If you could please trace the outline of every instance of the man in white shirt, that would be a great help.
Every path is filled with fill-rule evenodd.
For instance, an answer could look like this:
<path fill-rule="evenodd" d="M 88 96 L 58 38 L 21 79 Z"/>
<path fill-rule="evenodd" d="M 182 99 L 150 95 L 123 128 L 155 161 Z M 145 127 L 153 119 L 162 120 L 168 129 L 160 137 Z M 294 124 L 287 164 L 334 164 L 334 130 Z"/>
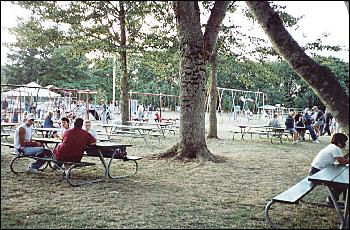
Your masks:
<path fill-rule="evenodd" d="M 33 156 L 43 157 L 46 156 L 51 156 L 52 152 L 49 150 L 44 148 L 42 143 L 33 141 L 32 138 L 32 127 L 31 127 L 34 123 L 35 118 L 33 114 L 29 113 L 27 115 L 25 123 L 22 124 L 17 127 L 15 131 L 14 142 L 14 146 L 16 150 L 16 153 L 19 154 L 19 152 L 23 152 L 24 155 Z M 38 173 L 40 168 L 40 167 L 46 162 L 42 160 L 37 160 L 29 166 L 27 170 L 29 172 L 34 173 Z"/>

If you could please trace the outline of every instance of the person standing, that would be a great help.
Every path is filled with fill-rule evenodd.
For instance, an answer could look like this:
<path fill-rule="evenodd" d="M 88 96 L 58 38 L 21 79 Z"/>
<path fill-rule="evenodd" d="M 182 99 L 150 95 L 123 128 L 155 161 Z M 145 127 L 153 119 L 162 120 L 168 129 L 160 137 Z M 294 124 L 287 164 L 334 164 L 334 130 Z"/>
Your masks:
<path fill-rule="evenodd" d="M 305 126 L 305 127 L 309 132 L 314 143 L 319 143 L 319 141 L 315 132 L 312 126 L 313 119 L 312 118 L 310 114 L 309 115 L 309 110 L 307 107 L 304 111 L 304 114 L 303 118 Z"/>
<path fill-rule="evenodd" d="M 102 107 L 102 123 L 105 124 L 107 123 L 107 106 L 104 100 L 105 99 L 101 99 Z"/>

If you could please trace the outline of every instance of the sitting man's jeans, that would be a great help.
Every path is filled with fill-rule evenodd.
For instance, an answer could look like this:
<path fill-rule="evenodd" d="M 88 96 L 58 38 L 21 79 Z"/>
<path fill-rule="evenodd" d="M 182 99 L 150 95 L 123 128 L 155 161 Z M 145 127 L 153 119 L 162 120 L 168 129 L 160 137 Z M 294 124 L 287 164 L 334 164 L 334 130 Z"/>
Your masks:
<path fill-rule="evenodd" d="M 45 149 L 42 147 L 26 147 L 22 150 L 24 151 L 24 155 L 29 156 L 34 156 L 41 157 L 50 156 L 49 151 Z M 39 160 L 39 159 L 32 163 L 31 168 L 39 169 L 39 168 L 45 164 L 45 161 L 43 160 Z"/>

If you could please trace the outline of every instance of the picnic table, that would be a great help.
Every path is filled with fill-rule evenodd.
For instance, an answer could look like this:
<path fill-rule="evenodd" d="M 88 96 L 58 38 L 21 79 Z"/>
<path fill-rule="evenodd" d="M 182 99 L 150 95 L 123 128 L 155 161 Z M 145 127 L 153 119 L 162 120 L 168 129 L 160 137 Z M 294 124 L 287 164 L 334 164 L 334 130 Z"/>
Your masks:
<path fill-rule="evenodd" d="M 46 138 L 32 137 L 32 140 L 38 142 L 43 143 L 47 148 L 52 149 L 56 148 L 56 147 L 60 142 L 61 144 L 61 140 L 57 138 Z M 48 144 L 55 144 L 55 147 L 53 148 L 49 148 Z"/>
<path fill-rule="evenodd" d="M 13 127 L 17 126 L 20 124 L 18 123 L 13 123 L 1 122 L 1 133 L 6 133 L 5 131 L 11 132 Z M 5 129 L 5 128 L 9 128 L 10 129 Z"/>
<path fill-rule="evenodd" d="M 244 139 L 244 135 L 249 134 L 247 133 L 252 134 L 248 132 L 253 128 L 264 128 L 267 126 L 256 125 L 252 126 L 254 125 L 238 125 L 239 129 L 240 128 L 241 137 L 242 141 Z"/>
<path fill-rule="evenodd" d="M 169 128 L 175 124 L 172 122 L 158 122 L 154 123 L 150 122 L 132 121 L 127 121 L 127 123 L 131 125 L 147 126 L 156 126 L 159 130 L 161 134 L 165 137 L 165 131 L 167 130 L 175 132 L 173 129 L 171 129 Z"/>
<path fill-rule="evenodd" d="M 316 173 L 307 179 L 316 185 L 322 185 L 327 186 L 327 189 L 332 200 L 337 214 L 340 221 L 340 229 L 349 229 L 349 196 L 348 198 L 349 192 L 349 165 L 345 166 L 337 165 L 331 165 Z M 333 195 L 331 191 L 331 187 L 335 185 L 343 185 L 347 186 L 345 209 L 343 215 L 338 204 Z"/>
<path fill-rule="evenodd" d="M 134 137 L 136 137 L 137 134 L 144 139 L 144 140 L 147 146 L 148 145 L 147 141 L 146 136 L 159 136 L 160 134 L 154 135 L 156 134 L 151 134 L 151 132 L 155 131 L 154 127 L 148 126 L 132 126 L 117 124 L 100 124 L 101 126 L 105 128 L 107 136 L 109 132 L 109 134 L 113 134 L 113 132 L 117 133 L 119 132 L 123 134 L 124 130 L 128 130 L 126 134 L 130 134 Z M 108 131 L 108 126 L 110 129 L 110 131 Z"/>
<path fill-rule="evenodd" d="M 41 132 L 43 137 L 45 137 L 44 132 L 46 132 L 48 137 L 51 137 L 54 132 L 60 132 L 61 128 L 39 128 L 35 127 L 31 129 L 36 133 L 37 133 L 37 131 Z"/>
<path fill-rule="evenodd" d="M 318 185 L 323 185 L 327 186 L 328 191 L 333 201 L 336 212 L 341 224 L 340 223 L 340 228 L 349 228 L 349 202 L 348 195 L 349 191 L 347 188 L 345 210 L 343 215 L 338 204 L 335 200 L 333 195 L 331 192 L 331 187 L 335 185 L 345 185 L 348 189 L 349 183 L 349 169 L 348 165 L 346 166 L 334 165 L 330 165 L 311 176 L 307 176 L 299 182 L 280 194 L 276 196 L 266 205 L 265 210 L 265 214 L 266 222 L 275 228 L 284 228 L 274 223 L 270 217 L 269 212 L 272 205 L 276 203 L 293 204 L 297 204 Z M 322 203 L 310 203 L 318 206 L 318 207 L 322 206 L 329 207 L 329 205 L 325 205 Z"/>
<path fill-rule="evenodd" d="M 46 169 L 49 164 L 51 168 L 54 168 L 51 162 L 56 163 L 67 164 L 68 169 L 64 174 L 65 178 L 71 186 L 79 186 L 85 184 L 89 184 L 102 181 L 108 178 L 114 179 L 118 179 L 128 177 L 133 175 L 137 173 L 138 169 L 138 165 L 137 160 L 143 159 L 140 157 L 127 155 L 126 150 L 127 147 L 133 146 L 129 144 L 124 144 L 112 142 L 97 142 L 96 145 L 90 145 L 96 149 L 99 155 L 92 155 L 84 154 L 83 160 L 87 157 L 98 157 L 103 165 L 104 171 L 102 177 L 95 179 L 91 180 L 81 179 L 76 173 L 72 174 L 72 169 L 88 166 L 92 166 L 96 163 L 88 162 L 70 162 L 58 161 L 52 157 L 45 157 L 27 156 L 22 153 L 19 154 L 13 153 L 15 155 L 10 164 L 11 171 L 16 174 L 26 172 L 26 169 L 20 170 L 16 167 L 17 163 L 20 159 L 26 158 L 39 159 L 46 161 L 46 163 L 40 170 L 42 171 Z M 125 161 L 126 162 L 131 161 L 135 163 L 134 169 L 131 173 L 123 175 L 112 175 L 111 168 L 113 160 Z M 38 141 L 45 143 L 60 143 L 60 139 L 50 138 L 34 138 Z M 102 151 L 108 147 L 108 151 L 112 150 L 113 155 L 109 156 L 105 156 Z M 126 153 L 126 156 L 122 158 L 116 158 L 116 154 L 120 152 Z M 109 158 L 109 162 L 106 162 L 105 158 Z"/>

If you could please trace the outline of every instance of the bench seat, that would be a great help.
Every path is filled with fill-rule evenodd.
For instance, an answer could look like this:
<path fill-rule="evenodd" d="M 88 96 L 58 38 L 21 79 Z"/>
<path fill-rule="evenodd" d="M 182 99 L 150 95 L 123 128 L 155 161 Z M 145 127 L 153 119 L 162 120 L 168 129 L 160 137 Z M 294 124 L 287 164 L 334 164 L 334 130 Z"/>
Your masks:
<path fill-rule="evenodd" d="M 296 184 L 280 194 L 276 196 L 266 205 L 265 210 L 265 216 L 266 222 L 272 226 L 274 228 L 282 228 L 272 222 L 269 216 L 269 211 L 273 203 L 278 203 L 293 204 L 297 204 L 301 199 L 311 191 L 312 191 L 315 186 L 312 182 L 308 180 L 308 177 L 305 177 L 305 178 Z"/>
<path fill-rule="evenodd" d="M 274 197 L 272 200 L 280 202 L 289 203 L 296 203 L 301 199 L 314 188 L 315 185 L 312 184 L 312 182 L 308 181 L 308 176 L 301 181 L 296 184 L 287 190 L 280 194 Z"/>

